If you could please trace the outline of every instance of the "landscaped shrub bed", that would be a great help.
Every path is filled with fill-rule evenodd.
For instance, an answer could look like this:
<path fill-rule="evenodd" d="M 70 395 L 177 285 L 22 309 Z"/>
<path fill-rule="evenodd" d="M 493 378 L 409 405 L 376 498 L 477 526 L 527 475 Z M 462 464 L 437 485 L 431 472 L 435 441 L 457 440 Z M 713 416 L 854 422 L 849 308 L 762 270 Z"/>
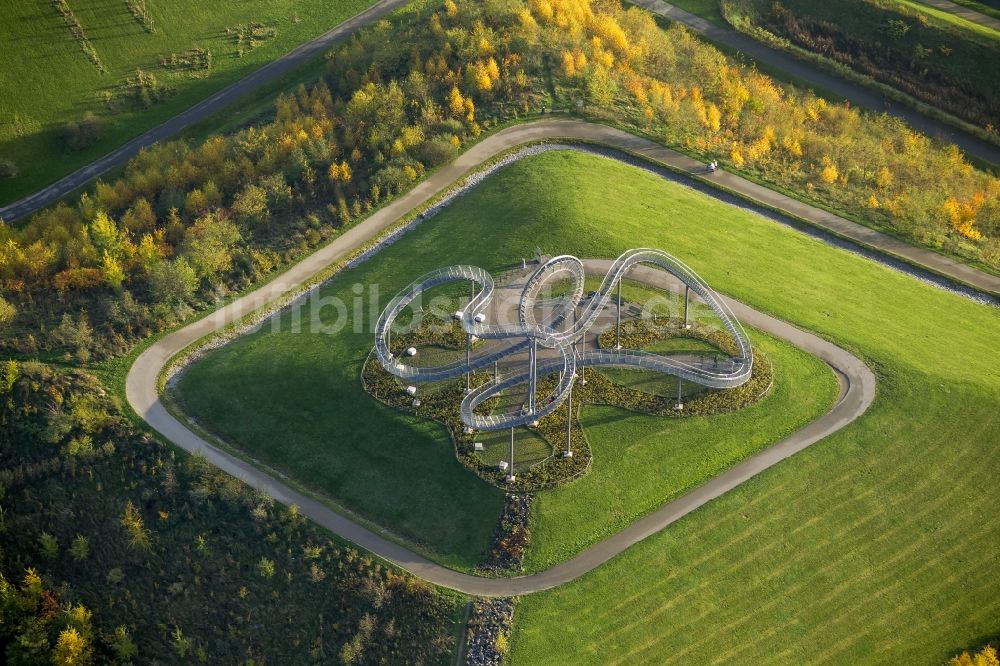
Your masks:
<path fill-rule="evenodd" d="M 514 598 L 493 598 L 474 601 L 469 623 L 468 634 L 467 666 L 500 666 L 505 662 L 510 647 L 509 643 L 515 605 Z"/>
<path fill-rule="evenodd" d="M 507 493 L 504 506 L 496 527 L 489 551 L 485 560 L 479 567 L 480 572 L 490 575 L 502 575 L 521 572 L 523 556 L 530 543 L 529 522 L 531 505 L 534 497 L 531 493 Z"/>
<path fill-rule="evenodd" d="M 198 457 L 185 456 L 136 431 L 93 376 L 77 371 L 61 371 L 38 362 L 0 362 L 0 661 L 7 663 L 174 663 L 436 663 L 452 650 L 456 598 L 340 543 L 302 517 L 293 507 L 283 507 Z"/>

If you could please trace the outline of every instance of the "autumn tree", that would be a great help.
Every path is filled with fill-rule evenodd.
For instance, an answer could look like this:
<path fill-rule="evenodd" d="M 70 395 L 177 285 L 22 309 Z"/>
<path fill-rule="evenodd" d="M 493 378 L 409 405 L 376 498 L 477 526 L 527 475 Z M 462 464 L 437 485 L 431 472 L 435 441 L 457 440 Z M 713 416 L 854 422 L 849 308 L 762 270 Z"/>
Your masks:
<path fill-rule="evenodd" d="M 267 194 L 264 189 L 256 185 L 251 184 L 242 190 L 233 201 L 232 210 L 239 221 L 252 226 L 260 225 L 266 221 L 269 213 L 268 208 Z"/>
<path fill-rule="evenodd" d="M 230 270 L 232 265 L 232 252 L 242 238 L 237 226 L 227 219 L 215 213 L 209 213 L 198 219 L 186 233 L 182 249 L 182 253 L 200 278 L 211 279 L 220 273 Z"/>

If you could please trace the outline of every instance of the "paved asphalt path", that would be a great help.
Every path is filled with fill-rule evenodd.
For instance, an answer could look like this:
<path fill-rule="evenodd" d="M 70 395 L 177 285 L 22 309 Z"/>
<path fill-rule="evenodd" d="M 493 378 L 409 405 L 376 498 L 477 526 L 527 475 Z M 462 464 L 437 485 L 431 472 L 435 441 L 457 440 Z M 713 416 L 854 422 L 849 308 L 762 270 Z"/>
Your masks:
<path fill-rule="evenodd" d="M 918 0 L 923 4 L 929 5 L 941 10 L 954 14 L 968 21 L 1000 31 L 1000 19 L 976 11 L 972 9 L 955 3 L 948 0 Z"/>
<path fill-rule="evenodd" d="M 541 121 L 508 128 L 471 147 L 451 164 L 439 170 L 421 184 L 297 264 L 275 280 L 153 343 L 133 364 L 125 381 L 128 404 L 152 427 L 184 451 L 202 453 L 210 463 L 264 491 L 281 503 L 298 505 L 302 513 L 325 528 L 428 581 L 471 594 L 489 596 L 518 595 L 551 588 L 573 580 L 762 471 L 840 429 L 863 414 L 874 398 L 876 379 L 870 370 L 856 357 L 831 343 L 735 301 L 728 301 L 735 314 L 748 325 L 770 332 L 823 359 L 835 370 L 842 385 L 842 397 L 830 412 L 788 437 L 725 472 L 569 560 L 537 574 L 509 579 L 484 579 L 447 569 L 368 529 L 309 496 L 292 489 L 275 476 L 221 450 L 199 437 L 165 409 L 158 396 L 157 377 L 170 358 L 196 341 L 261 308 L 282 295 L 306 285 L 327 266 L 383 232 L 409 210 L 424 203 L 489 158 L 508 149 L 542 139 L 585 138 L 635 152 L 651 151 L 651 155 L 698 164 L 641 138 L 604 126 L 575 121 Z M 660 279 L 637 268 L 635 278 Z M 589 262 L 592 270 L 601 270 L 601 262 Z"/>
<path fill-rule="evenodd" d="M 817 66 L 765 45 L 735 30 L 715 25 L 703 18 L 683 10 L 660 0 L 629 0 L 630 2 L 671 20 L 682 23 L 695 32 L 703 35 L 712 41 L 733 48 L 810 84 L 844 97 L 854 105 L 878 111 L 884 111 L 902 119 L 913 128 L 932 137 L 956 144 L 965 152 L 996 165 L 1000 165 L 1000 147 L 950 125 L 925 115 L 906 105 L 892 100 L 887 110 L 883 95 L 858 84 L 850 82 Z"/>
<path fill-rule="evenodd" d="M 172 118 L 136 137 L 109 153 L 33 194 L 0 208 L 0 218 L 9 222 L 33 213 L 51 204 L 109 170 L 123 165 L 142 149 L 174 135 L 191 125 L 222 109 L 255 90 L 277 80 L 295 68 L 322 53 L 335 42 L 380 19 L 409 2 L 409 0 L 378 0 L 372 6 L 321 35 L 254 71 L 242 79 L 213 94 Z"/>

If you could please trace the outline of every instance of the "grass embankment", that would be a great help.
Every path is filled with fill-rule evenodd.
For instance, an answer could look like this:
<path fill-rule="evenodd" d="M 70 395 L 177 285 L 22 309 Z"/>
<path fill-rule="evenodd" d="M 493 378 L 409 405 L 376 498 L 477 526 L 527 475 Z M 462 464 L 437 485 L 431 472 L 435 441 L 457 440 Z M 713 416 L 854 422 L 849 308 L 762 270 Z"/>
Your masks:
<path fill-rule="evenodd" d="M 549 223 L 554 238 L 566 230 L 561 251 L 610 255 L 638 239 L 682 256 L 715 288 L 802 327 L 813 330 L 862 355 L 879 376 L 878 399 L 861 419 L 637 546 L 573 584 L 522 599 L 517 611 L 511 663 L 655 663 L 737 659 L 748 663 L 826 660 L 842 663 L 935 663 L 996 633 L 1000 602 L 1000 538 L 991 490 L 1000 456 L 1000 422 L 996 417 L 1000 396 L 999 313 L 746 213 L 719 214 L 709 205 L 690 217 L 680 200 L 664 211 L 657 193 L 668 187 L 618 166 L 600 162 L 587 172 L 570 156 L 554 155 L 552 179 L 580 195 Z M 545 182 L 512 172 L 506 186 L 527 207 L 550 196 Z M 496 201 L 497 220 L 510 213 Z M 527 232 L 527 244 L 545 237 Z"/>
<path fill-rule="evenodd" d="M 327 284 L 319 297 L 339 297 L 347 304 L 346 327 L 333 335 L 309 331 L 312 312 L 308 306 L 301 311 L 302 333 L 290 333 L 293 316 L 285 314 L 278 333 L 268 327 L 210 354 L 187 371 L 178 387 L 189 412 L 200 422 L 253 455 L 385 527 L 437 553 L 440 560 L 452 566 L 473 567 L 488 544 L 502 501 L 502 494 L 459 466 L 443 428 L 431 422 L 415 420 L 384 407 L 361 391 L 359 370 L 372 344 L 372 325 L 355 328 L 355 299 L 366 323 L 373 317 L 368 289 L 377 284 L 381 303 L 421 273 L 454 262 L 500 267 L 532 254 L 537 244 L 547 251 L 576 251 L 582 256 L 612 256 L 644 235 L 624 228 L 610 249 L 608 237 L 589 228 L 589 210 L 605 211 L 601 174 L 609 169 L 636 181 L 620 201 L 622 213 L 637 224 L 651 226 L 660 218 L 652 212 L 670 210 L 693 225 L 708 212 L 719 217 L 746 217 L 743 212 L 630 167 L 592 156 L 558 153 L 530 158 L 509 168 L 371 261 Z M 601 498 L 588 519 L 586 506 L 566 510 L 589 529 L 586 536 L 547 526 L 547 511 L 538 514 L 548 559 L 564 556 L 655 506 L 823 412 L 834 381 L 821 364 L 787 349 L 779 360 L 788 383 L 765 400 L 773 414 L 770 418 L 734 415 L 677 421 L 635 415 L 603 428 L 608 437 L 631 437 L 631 417 L 645 424 L 647 439 L 635 449 L 636 459 L 609 466 L 606 473 L 629 473 L 634 488 L 624 496 Z M 690 466 L 678 465 L 670 482 L 663 483 L 663 465 L 640 465 L 643 455 L 663 455 L 662 450 L 683 450 L 685 446 L 697 451 Z M 612 482 L 583 480 L 572 485 L 601 497 Z M 337 311 L 328 305 L 319 315 L 331 327 Z M 508 197 L 511 188 L 525 188 L 528 200 Z M 604 444 L 610 456 L 626 442 Z M 650 428 L 671 433 L 667 445 Z M 517 227 L 496 223 L 507 219 L 525 220 Z M 582 244 L 571 241 L 576 228 L 584 233 Z M 802 387 L 808 399 L 797 397 L 794 386 Z M 475 243 L 455 243 L 460 237 L 475 238 Z"/>
<path fill-rule="evenodd" d="M 526 552 L 525 567 L 530 570 L 542 570 L 619 531 L 641 517 L 818 417 L 832 406 L 838 388 L 831 371 L 821 361 L 789 345 L 756 332 L 750 335 L 754 346 L 767 354 L 774 367 L 774 386 L 762 401 L 731 414 L 673 419 L 637 414 L 609 405 L 585 405 L 580 412 L 580 420 L 594 456 L 589 474 L 576 482 L 538 494 L 533 511 L 531 548 Z"/>
<path fill-rule="evenodd" d="M 152 32 L 130 12 L 126 2 L 109 3 L 92 0 L 70 0 L 69 6 L 105 70 L 101 72 L 87 56 L 65 20 L 50 2 L 24 2 L 0 0 L 0 11 L 6 18 L 0 25 L 0 41 L 8 46 L 0 76 L 0 158 L 14 161 L 20 173 L 14 180 L 0 180 L 0 204 L 8 203 L 93 160 L 297 46 L 327 30 L 372 4 L 371 0 L 298 0 L 201 2 L 197 0 L 133 3 L 145 7 L 152 24 Z M 68 150 L 61 134 L 67 121 L 79 121 L 88 110 L 98 116 L 103 126 L 102 138 L 88 147 L 74 151 Z M 123 84 L 138 68 L 155 77 L 164 99 L 146 106 L 136 90 L 127 91 Z M 248 31 L 240 43 L 240 28 L 260 23 L 252 46 Z M 211 52 L 210 65 L 192 51 L 199 48 Z M 168 64 L 172 53 L 185 63 Z M 148 86 L 147 93 L 155 100 L 160 93 Z"/>

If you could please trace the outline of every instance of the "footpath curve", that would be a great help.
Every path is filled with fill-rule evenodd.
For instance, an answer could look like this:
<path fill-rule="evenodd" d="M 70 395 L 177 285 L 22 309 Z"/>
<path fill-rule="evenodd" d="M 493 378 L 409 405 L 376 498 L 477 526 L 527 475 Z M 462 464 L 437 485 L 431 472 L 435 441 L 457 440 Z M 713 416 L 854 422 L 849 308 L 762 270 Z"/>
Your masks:
<path fill-rule="evenodd" d="M 410 0 L 378 0 L 368 8 L 337 25 L 328 31 L 255 70 L 243 78 L 216 92 L 176 115 L 123 144 L 103 156 L 41 189 L 25 197 L 0 208 L 0 218 L 9 222 L 31 214 L 51 204 L 106 172 L 124 164 L 142 149 L 174 135 L 211 114 L 221 110 L 257 89 L 278 80 L 296 67 L 321 54 L 335 42 L 377 21 L 406 4 Z"/>
<path fill-rule="evenodd" d="M 328 265 L 380 235 L 404 214 L 450 187 L 460 177 L 497 154 L 532 141 L 560 139 L 590 139 L 620 149 L 681 161 L 681 167 L 692 161 L 638 137 L 608 127 L 576 121 L 542 121 L 509 128 L 478 143 L 416 187 L 298 263 L 271 282 L 227 304 L 215 312 L 156 341 L 137 357 L 126 378 L 126 399 L 135 412 L 165 438 L 186 451 L 202 453 L 209 462 L 286 504 L 296 504 L 304 515 L 338 535 L 427 581 L 474 595 L 511 596 L 548 589 L 576 579 L 636 543 L 775 464 L 840 429 L 864 413 L 875 397 L 875 377 L 862 361 L 832 343 L 730 299 L 725 301 L 741 321 L 784 339 L 827 362 L 837 373 L 842 385 L 842 396 L 831 411 L 784 439 L 572 558 L 538 574 L 508 579 L 481 578 L 445 568 L 368 529 L 260 469 L 208 443 L 167 411 L 158 396 L 158 375 L 171 358 L 195 342 L 261 308 L 285 294 L 309 284 Z M 633 277 L 644 279 L 641 269 Z M 601 262 L 587 262 L 593 268 Z"/>

